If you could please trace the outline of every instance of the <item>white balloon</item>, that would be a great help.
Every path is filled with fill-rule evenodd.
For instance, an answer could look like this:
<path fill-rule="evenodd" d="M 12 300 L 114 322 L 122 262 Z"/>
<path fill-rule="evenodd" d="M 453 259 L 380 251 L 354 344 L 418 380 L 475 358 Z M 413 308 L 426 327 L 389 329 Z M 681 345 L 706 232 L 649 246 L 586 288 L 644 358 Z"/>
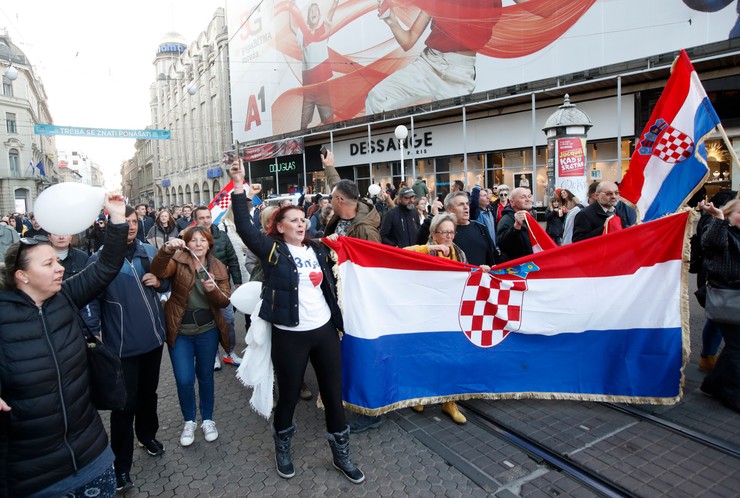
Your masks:
<path fill-rule="evenodd" d="M 381 187 L 379 185 L 375 184 L 371 184 L 368 188 L 368 192 L 371 197 L 373 196 L 377 196 L 381 191 Z"/>
<path fill-rule="evenodd" d="M 232 293 L 230 300 L 231 304 L 241 312 L 247 314 L 252 314 L 260 298 L 262 287 L 262 282 L 252 281 L 243 284 Z"/>
<path fill-rule="evenodd" d="M 81 232 L 88 228 L 98 216 L 104 203 L 106 193 L 104 189 L 73 182 L 66 182 L 53 185 L 43 191 L 35 201 L 33 212 L 36 219 L 42 228 L 48 232 L 59 235 L 73 235 Z"/>

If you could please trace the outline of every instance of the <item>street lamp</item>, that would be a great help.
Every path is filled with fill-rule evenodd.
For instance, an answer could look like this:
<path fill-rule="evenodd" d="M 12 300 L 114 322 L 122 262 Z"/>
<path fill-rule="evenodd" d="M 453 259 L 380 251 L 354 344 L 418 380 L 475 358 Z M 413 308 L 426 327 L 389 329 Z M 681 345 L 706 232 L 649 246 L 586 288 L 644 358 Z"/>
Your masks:
<path fill-rule="evenodd" d="M 11 81 L 15 81 L 18 77 L 18 71 L 14 66 L 10 65 L 6 69 L 3 74 L 5 78 L 6 78 Z"/>
<path fill-rule="evenodd" d="M 394 133 L 399 142 L 399 146 L 401 154 L 401 182 L 403 183 L 405 180 L 405 170 L 404 161 L 403 144 L 404 140 L 408 137 L 408 130 L 406 126 L 402 125 L 398 125 L 395 129 Z"/>

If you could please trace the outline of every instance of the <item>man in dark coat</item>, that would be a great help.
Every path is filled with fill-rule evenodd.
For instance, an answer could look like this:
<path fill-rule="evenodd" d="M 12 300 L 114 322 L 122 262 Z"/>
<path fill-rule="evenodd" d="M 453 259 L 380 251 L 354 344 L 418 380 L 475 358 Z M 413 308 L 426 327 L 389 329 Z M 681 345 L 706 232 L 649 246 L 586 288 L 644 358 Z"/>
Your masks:
<path fill-rule="evenodd" d="M 414 190 L 409 187 L 402 187 L 398 193 L 396 207 L 389 210 L 383 218 L 380 230 L 382 241 L 385 244 L 401 248 L 410 246 L 415 244 L 420 225 L 419 217 L 414 203 L 416 198 Z"/>
<path fill-rule="evenodd" d="M 618 216 L 621 222 L 622 228 L 630 227 L 630 222 L 625 212 L 621 212 L 615 208 L 619 200 L 619 192 L 618 187 L 614 182 L 604 181 L 599 183 L 596 188 L 595 201 L 577 214 L 574 221 L 573 238 L 573 242 L 589 239 L 603 234 L 605 225 L 608 219 L 612 216 Z"/>
<path fill-rule="evenodd" d="M 147 206 L 145 203 L 141 203 L 135 206 L 135 210 L 137 217 L 138 222 L 138 226 L 137 239 L 144 243 L 148 243 L 146 236 L 154 225 L 154 221 L 151 217 L 147 216 Z"/>
<path fill-rule="evenodd" d="M 140 242 L 136 232 L 141 224 L 138 212 L 127 205 L 126 212 L 129 229 L 127 239 L 127 254 L 118 274 L 102 293 L 82 310 L 83 318 L 94 334 L 102 336 L 103 342 L 119 355 L 127 394 L 126 406 L 121 410 L 112 411 L 110 417 L 111 447 L 115 455 L 116 488 L 123 493 L 134 486 L 129 473 L 133 465 L 134 436 L 152 457 L 164 454 L 164 445 L 155 438 L 159 428 L 157 393 L 165 335 L 165 319 L 159 293 L 169 290 L 169 282 L 160 280 L 149 272 L 150 263 L 157 251 L 154 246 Z M 88 260 L 88 266 L 98 261 L 99 253 L 95 253 Z"/>
<path fill-rule="evenodd" d="M 497 229 L 497 239 L 504 261 L 515 259 L 527 255 L 531 255 L 533 251 L 527 225 L 526 213 L 532 209 L 533 199 L 530 189 L 519 187 L 511 191 L 509 198 L 509 205 L 505 207 Z"/>

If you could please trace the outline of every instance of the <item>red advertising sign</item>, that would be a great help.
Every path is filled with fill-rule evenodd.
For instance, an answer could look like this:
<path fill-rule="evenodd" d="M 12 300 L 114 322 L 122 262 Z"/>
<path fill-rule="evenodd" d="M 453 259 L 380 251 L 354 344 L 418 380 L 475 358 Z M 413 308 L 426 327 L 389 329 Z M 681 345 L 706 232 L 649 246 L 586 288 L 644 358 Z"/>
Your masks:
<path fill-rule="evenodd" d="M 581 177 L 585 175 L 586 158 L 584 153 L 583 140 L 580 138 L 562 138 L 558 140 L 558 151 L 557 164 L 559 177 Z"/>

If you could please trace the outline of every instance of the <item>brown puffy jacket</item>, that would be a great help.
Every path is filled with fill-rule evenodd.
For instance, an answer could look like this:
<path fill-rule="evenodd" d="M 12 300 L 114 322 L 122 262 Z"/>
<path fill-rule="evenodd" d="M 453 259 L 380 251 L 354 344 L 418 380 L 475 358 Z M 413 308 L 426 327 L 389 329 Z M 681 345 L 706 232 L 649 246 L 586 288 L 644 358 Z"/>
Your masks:
<path fill-rule="evenodd" d="M 170 347 L 174 347 L 180 325 L 187 305 L 188 297 L 194 286 L 197 272 L 193 258 L 187 252 L 179 251 L 173 252 L 168 246 L 163 246 L 157 253 L 151 264 L 150 272 L 161 279 L 168 278 L 171 283 L 171 296 L 164 306 L 167 332 L 167 342 Z M 221 292 L 216 289 L 205 293 L 220 333 L 220 343 L 225 351 L 230 351 L 230 338 L 227 324 L 220 310 L 230 304 L 229 297 L 231 292 L 227 268 L 208 251 L 208 268 Z"/>

